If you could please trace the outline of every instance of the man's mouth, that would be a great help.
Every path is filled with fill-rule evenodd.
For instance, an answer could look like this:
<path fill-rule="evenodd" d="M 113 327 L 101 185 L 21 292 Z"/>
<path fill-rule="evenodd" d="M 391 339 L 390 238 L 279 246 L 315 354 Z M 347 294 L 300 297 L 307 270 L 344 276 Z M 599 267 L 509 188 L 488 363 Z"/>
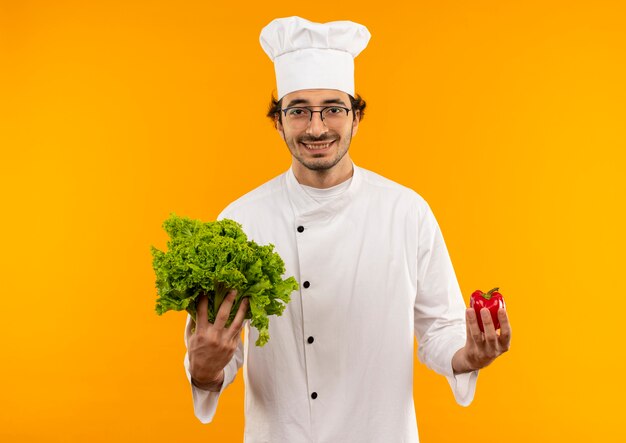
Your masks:
<path fill-rule="evenodd" d="M 303 144 L 308 150 L 315 151 L 319 151 L 327 149 L 332 145 L 334 144 L 335 140 L 333 140 L 329 142 L 322 142 L 324 143 L 319 142 L 309 143 L 300 143 Z"/>

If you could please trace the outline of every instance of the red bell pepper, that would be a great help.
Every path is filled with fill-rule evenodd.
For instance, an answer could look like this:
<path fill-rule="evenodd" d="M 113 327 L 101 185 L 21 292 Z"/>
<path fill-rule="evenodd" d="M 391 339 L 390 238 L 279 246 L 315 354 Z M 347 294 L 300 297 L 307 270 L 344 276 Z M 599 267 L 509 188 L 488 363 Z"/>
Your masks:
<path fill-rule="evenodd" d="M 498 291 L 498 287 L 492 289 L 486 294 L 479 290 L 477 290 L 471 295 L 470 302 L 470 307 L 475 310 L 480 330 L 484 333 L 484 327 L 480 311 L 483 308 L 487 308 L 489 311 L 494 324 L 495 329 L 499 329 L 500 325 L 497 314 L 499 308 L 505 308 L 505 303 L 501 294 Z"/>

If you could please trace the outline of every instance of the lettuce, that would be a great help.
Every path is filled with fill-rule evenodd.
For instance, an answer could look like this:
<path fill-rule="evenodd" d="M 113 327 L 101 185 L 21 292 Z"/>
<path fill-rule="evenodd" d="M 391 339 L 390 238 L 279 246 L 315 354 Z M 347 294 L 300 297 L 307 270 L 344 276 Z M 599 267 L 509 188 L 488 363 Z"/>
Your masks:
<path fill-rule="evenodd" d="M 172 213 L 162 226 L 170 236 L 167 253 L 151 246 L 158 296 L 155 310 L 159 316 L 170 310 L 180 311 L 185 310 L 196 320 L 196 301 L 201 294 L 205 294 L 209 299 L 208 320 L 213 323 L 222 302 L 232 288 L 238 291 L 226 327 L 232 322 L 242 300 L 247 297 L 250 303 L 246 318 L 251 320 L 251 325 L 258 329 L 259 335 L 256 346 L 264 346 L 269 339 L 269 315 L 281 315 L 290 299 L 290 293 L 300 287 L 294 277 L 281 279 L 286 267 L 272 244 L 262 246 L 248 240 L 239 223 L 228 219 L 206 223 L 185 217 L 181 218 Z"/>

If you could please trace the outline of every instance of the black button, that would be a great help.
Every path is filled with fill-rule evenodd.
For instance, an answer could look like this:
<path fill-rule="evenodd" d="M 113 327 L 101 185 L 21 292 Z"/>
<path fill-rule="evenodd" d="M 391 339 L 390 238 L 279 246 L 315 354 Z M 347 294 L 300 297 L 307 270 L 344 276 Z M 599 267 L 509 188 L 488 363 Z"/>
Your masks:
<path fill-rule="evenodd" d="M 302 226 L 298 226 L 297 229 L 297 231 L 301 233 L 302 232 L 304 231 L 304 227 Z"/>
<path fill-rule="evenodd" d="M 311 336 L 307 338 L 309 339 L 307 340 L 309 344 L 313 343 L 314 341 L 314 337 Z"/>
<path fill-rule="evenodd" d="M 306 280 L 303 284 L 304 288 L 308 288 L 310 285 L 311 284 L 307 281 Z"/>
<path fill-rule="evenodd" d="M 311 398 L 313 399 L 316 399 L 317 398 L 317 394 L 318 393 L 314 392 L 311 394 Z"/>

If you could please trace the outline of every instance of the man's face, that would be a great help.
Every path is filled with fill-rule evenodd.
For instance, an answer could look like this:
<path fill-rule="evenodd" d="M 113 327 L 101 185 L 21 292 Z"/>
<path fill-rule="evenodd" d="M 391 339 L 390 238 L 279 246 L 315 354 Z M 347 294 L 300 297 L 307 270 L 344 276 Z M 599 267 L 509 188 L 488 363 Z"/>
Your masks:
<path fill-rule="evenodd" d="M 292 155 L 301 165 L 310 170 L 317 171 L 329 170 L 346 157 L 344 161 L 349 161 L 349 156 L 345 156 L 350 146 L 352 136 L 357 133 L 359 118 L 353 118 L 353 111 L 350 111 L 345 119 L 337 122 L 327 118 L 322 122 L 320 112 L 314 112 L 310 122 L 304 126 L 292 125 L 282 112 L 282 123 L 277 121 L 277 129 L 286 143 Z M 282 100 L 282 110 L 292 106 L 311 107 L 315 111 L 321 111 L 323 106 L 337 105 L 347 108 L 351 108 L 351 102 L 348 94 L 342 91 L 326 89 L 309 89 L 296 91 L 285 95 Z"/>

